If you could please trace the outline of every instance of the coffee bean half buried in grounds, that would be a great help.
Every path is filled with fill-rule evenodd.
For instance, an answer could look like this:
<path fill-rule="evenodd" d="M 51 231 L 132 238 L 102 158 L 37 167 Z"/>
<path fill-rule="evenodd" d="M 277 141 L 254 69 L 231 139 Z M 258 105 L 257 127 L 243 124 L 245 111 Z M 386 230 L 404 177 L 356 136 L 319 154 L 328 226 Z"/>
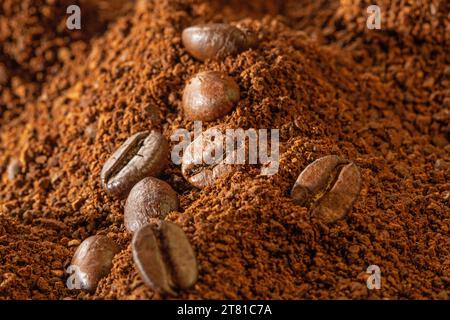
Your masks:
<path fill-rule="evenodd" d="M 334 155 L 320 158 L 309 165 L 301 172 L 292 190 L 291 195 L 295 203 L 311 207 L 311 215 L 327 223 L 331 223 L 343 218 L 353 205 L 359 195 L 361 187 L 361 177 L 359 168 L 353 163 Z"/>
<path fill-rule="evenodd" d="M 223 60 L 225 57 L 239 53 L 248 49 L 256 45 L 257 39 L 256 35 L 249 31 L 240 29 L 236 27 L 226 24 L 204 24 L 202 25 L 194 26 L 184 29 L 182 33 L 182 42 L 187 51 L 194 57 L 202 61 L 208 59 L 219 60 Z"/>
<path fill-rule="evenodd" d="M 161 221 L 157 223 L 148 224 L 139 229 L 134 235 L 132 242 L 132 251 L 134 263 L 144 282 L 153 289 L 162 293 L 166 293 L 174 295 L 177 289 L 187 289 L 194 285 L 198 276 L 198 271 L 197 264 L 194 252 L 188 239 L 182 229 L 175 224 L 169 222 Z"/>
<path fill-rule="evenodd" d="M 138 182 L 145 177 L 158 175 L 168 163 L 169 145 L 165 137 L 155 131 L 143 131 L 135 134 L 126 140 L 113 154 L 106 162 L 101 173 L 101 179 L 103 187 L 111 194 L 124 199 L 133 186 Z"/>
<path fill-rule="evenodd" d="M 185 88 L 183 94 L 182 102 L 184 113 L 187 119 L 192 120 L 211 121 L 224 116 L 231 111 L 240 99 L 240 90 L 238 85 L 233 79 L 222 72 L 216 71 L 202 72 L 190 79 Z"/>
<path fill-rule="evenodd" d="M 224 136 L 218 135 L 219 138 L 213 139 L 213 135 L 208 134 L 217 129 L 212 128 L 202 134 L 187 147 L 183 155 L 181 168 L 183 177 L 192 185 L 200 189 L 214 184 L 216 179 L 232 171 L 232 167 L 235 161 L 229 161 L 235 159 L 237 153 L 241 150 L 242 146 L 238 149 L 229 153 L 226 149 L 225 139 Z"/>
<path fill-rule="evenodd" d="M 135 185 L 130 192 L 125 204 L 124 215 L 124 223 L 127 230 L 131 233 L 133 233 L 143 226 L 147 224 L 154 219 L 163 219 L 169 212 L 178 210 L 179 206 L 178 194 L 172 189 L 170 185 L 165 182 L 153 177 L 146 177 Z"/>
<path fill-rule="evenodd" d="M 98 283 L 102 278 L 108 274 L 112 266 L 112 261 L 116 253 L 119 253 L 119 248 L 113 240 L 105 236 L 95 235 L 86 239 L 79 245 L 72 259 L 69 269 L 73 274 L 69 276 L 68 281 L 73 280 L 72 287 L 89 291 L 95 291 Z"/>

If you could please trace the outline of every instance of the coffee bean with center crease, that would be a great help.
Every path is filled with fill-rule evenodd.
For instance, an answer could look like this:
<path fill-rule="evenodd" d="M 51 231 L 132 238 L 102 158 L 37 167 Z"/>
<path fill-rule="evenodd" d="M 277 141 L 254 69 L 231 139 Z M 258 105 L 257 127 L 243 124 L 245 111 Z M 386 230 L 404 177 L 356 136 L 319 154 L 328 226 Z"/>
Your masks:
<path fill-rule="evenodd" d="M 216 71 L 202 72 L 190 79 L 185 88 L 183 93 L 182 104 L 185 115 L 187 119 L 192 120 L 211 121 L 224 116 L 229 113 L 240 99 L 240 90 L 238 85 L 233 79 L 222 72 Z"/>
<path fill-rule="evenodd" d="M 145 177 L 158 175 L 168 163 L 169 145 L 165 137 L 155 131 L 143 131 L 135 134 L 126 140 L 113 154 L 106 162 L 101 172 L 101 181 L 104 188 L 111 194 L 121 198 L 125 198 L 133 186 L 138 182 Z"/>
<path fill-rule="evenodd" d="M 194 285 L 197 280 L 198 274 L 198 268 L 194 252 L 188 239 L 182 229 L 175 224 L 170 222 L 161 221 L 157 223 L 148 224 L 139 229 L 134 235 L 132 242 L 132 252 L 134 263 L 144 282 L 146 284 L 154 290 L 162 293 L 175 295 L 175 291 L 181 289 L 187 289 Z"/>
<path fill-rule="evenodd" d="M 219 139 L 212 139 L 207 135 L 208 131 L 200 136 L 190 144 L 189 144 L 184 153 L 182 159 L 182 175 L 190 184 L 200 189 L 205 187 L 213 185 L 218 178 L 232 171 L 233 161 L 228 161 L 228 159 L 233 159 L 240 150 L 233 150 L 230 154 L 226 149 L 225 138 Z M 222 153 L 218 153 L 219 149 Z"/>
<path fill-rule="evenodd" d="M 300 174 L 291 192 L 294 203 L 304 206 L 309 206 L 311 209 L 311 216 L 315 217 L 326 223 L 332 223 L 344 217 L 346 213 L 350 210 L 357 198 L 361 189 L 361 177 L 359 168 L 353 163 L 334 155 L 320 158 L 307 166 Z"/>
<path fill-rule="evenodd" d="M 79 245 L 72 259 L 70 268 L 74 273 L 69 277 L 69 281 L 73 279 L 72 285 L 77 289 L 81 289 L 89 291 L 95 291 L 98 283 L 102 278 L 108 274 L 112 266 L 112 261 L 116 253 L 119 253 L 119 248 L 113 240 L 105 236 L 95 235 L 86 239 Z"/>
<path fill-rule="evenodd" d="M 257 42 L 257 37 L 253 32 L 235 27 L 227 24 L 213 23 L 189 27 L 183 30 L 182 35 L 182 42 L 187 51 L 194 57 L 202 61 L 207 59 L 218 60 L 222 60 L 228 56 L 234 55 L 255 46 Z"/>
<path fill-rule="evenodd" d="M 169 212 L 178 210 L 179 206 L 178 194 L 165 182 L 153 177 L 146 177 L 135 185 L 130 192 L 125 204 L 124 213 L 124 223 L 127 230 L 131 233 L 133 233 L 143 226 L 152 221 L 152 219 L 163 219 Z"/>

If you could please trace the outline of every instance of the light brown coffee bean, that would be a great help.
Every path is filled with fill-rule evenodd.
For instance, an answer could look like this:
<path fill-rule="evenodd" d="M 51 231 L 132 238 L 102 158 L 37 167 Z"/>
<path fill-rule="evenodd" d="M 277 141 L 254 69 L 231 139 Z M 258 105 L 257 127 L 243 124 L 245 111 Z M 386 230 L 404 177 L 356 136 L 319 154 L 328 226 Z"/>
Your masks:
<path fill-rule="evenodd" d="M 359 168 L 353 163 L 334 155 L 318 159 L 306 167 L 299 176 L 291 192 L 291 195 L 295 203 L 303 206 L 307 206 L 311 208 L 311 215 L 327 223 L 331 223 L 343 218 L 353 205 L 359 195 L 361 187 L 361 177 Z"/>
<path fill-rule="evenodd" d="M 124 213 L 124 223 L 127 230 L 131 233 L 133 233 L 143 226 L 147 224 L 154 219 L 163 219 L 169 212 L 178 210 L 179 206 L 178 194 L 172 189 L 170 185 L 165 182 L 153 177 L 146 177 L 135 185 L 130 192 L 125 204 Z"/>
<path fill-rule="evenodd" d="M 198 188 L 202 188 L 213 185 L 218 178 L 232 171 L 233 165 L 232 166 L 233 161 L 226 161 L 229 159 L 234 159 L 238 150 L 232 152 L 228 154 L 226 149 L 225 138 L 212 140 L 207 134 L 208 130 L 200 136 L 187 147 L 182 158 L 182 175 L 189 183 Z"/>
<path fill-rule="evenodd" d="M 175 224 L 170 222 L 161 221 L 157 223 L 148 224 L 139 229 L 134 235 L 132 242 L 132 251 L 134 263 L 144 282 L 146 284 L 153 289 L 162 293 L 175 295 L 175 291 L 182 289 L 187 289 L 194 285 L 197 280 L 198 274 L 198 268 L 194 252 L 188 239 L 182 229 Z"/>
<path fill-rule="evenodd" d="M 145 177 L 158 175 L 168 163 L 169 145 L 166 139 L 159 132 L 153 131 L 143 131 L 135 134 L 126 140 L 113 154 L 106 162 L 101 173 L 101 178 L 102 184 L 109 194 L 122 198 L 126 197 L 133 186 Z"/>
<path fill-rule="evenodd" d="M 183 94 L 182 103 L 185 117 L 190 120 L 211 121 L 224 116 L 232 110 L 240 98 L 240 91 L 239 87 L 235 81 L 224 73 L 216 71 L 202 72 L 190 79 L 185 88 Z"/>
<path fill-rule="evenodd" d="M 182 35 L 182 41 L 185 48 L 191 55 L 199 60 L 203 61 L 207 59 L 218 60 L 222 60 L 228 56 L 234 55 L 246 50 L 256 45 L 257 41 L 257 38 L 255 34 L 248 30 L 244 30 L 227 24 L 216 24 L 212 23 L 189 27 L 183 30 Z"/>
<path fill-rule="evenodd" d="M 108 274 L 112 266 L 112 261 L 116 253 L 119 253 L 119 248 L 113 240 L 105 236 L 95 235 L 86 239 L 79 245 L 72 259 L 70 268 L 73 273 L 69 277 L 69 281 L 73 280 L 72 286 L 76 289 L 80 289 L 90 291 L 95 291 L 98 283 L 102 278 Z"/>

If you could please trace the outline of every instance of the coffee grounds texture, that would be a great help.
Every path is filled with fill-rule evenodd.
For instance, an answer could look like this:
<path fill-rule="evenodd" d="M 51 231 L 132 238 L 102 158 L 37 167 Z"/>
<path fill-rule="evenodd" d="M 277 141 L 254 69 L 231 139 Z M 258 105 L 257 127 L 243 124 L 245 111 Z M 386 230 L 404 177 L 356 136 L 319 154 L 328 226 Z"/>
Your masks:
<path fill-rule="evenodd" d="M 36 94 L 14 110 L 14 121 L 2 121 L 0 131 L 0 299 L 157 299 L 164 298 L 145 286 L 134 268 L 130 247 L 130 238 L 123 225 L 123 202 L 107 196 L 101 186 L 99 177 L 102 166 L 111 154 L 127 137 L 141 130 L 159 129 L 168 139 L 176 128 L 193 129 L 193 123 L 184 119 L 181 106 L 182 91 L 187 80 L 199 71 L 216 70 L 228 73 L 241 87 L 241 99 L 233 112 L 218 120 L 203 124 L 205 128 L 276 128 L 280 130 L 280 171 L 272 177 L 260 176 L 260 166 L 235 167 L 234 171 L 203 190 L 194 189 L 182 177 L 180 167 L 173 164 L 160 176 L 180 194 L 180 212 L 172 212 L 167 219 L 181 226 L 191 241 L 199 263 L 199 280 L 192 289 L 180 293 L 178 298 L 201 299 L 322 299 L 326 298 L 381 299 L 449 299 L 449 220 L 450 176 L 448 96 L 448 47 L 433 30 L 428 33 L 406 32 L 394 25 L 380 31 L 366 30 L 347 11 L 349 6 L 362 7 L 360 0 L 346 3 L 335 1 L 251 1 L 224 6 L 223 1 L 165 0 L 161 1 L 138 1 L 133 10 L 127 10 L 110 24 L 108 30 L 85 42 L 86 48 L 69 48 L 72 58 L 62 63 L 51 77 L 26 80 L 37 87 Z M 310 219 L 307 208 L 292 204 L 289 193 L 299 173 L 316 158 L 334 153 L 354 161 L 361 169 L 363 182 L 360 197 L 345 218 L 330 226 Z M 260 46 L 219 62 L 194 60 L 183 48 L 180 37 L 183 28 L 208 21 L 227 22 L 254 30 L 260 38 Z M 65 271 L 78 244 L 93 234 L 108 235 L 123 248 L 115 257 L 110 274 L 101 281 L 94 294 L 65 289 Z M 374 263 L 382 270 L 382 290 L 368 290 L 366 268 Z M 9 81 L 2 90 L 13 90 Z M 8 72 L 19 70 L 8 64 Z M 11 52 L 7 59 L 18 60 Z M 25 58 L 21 63 L 27 65 L 31 61 Z"/>
<path fill-rule="evenodd" d="M 109 22 L 114 21 L 118 14 L 129 10 L 127 5 L 120 4 L 117 0 L 88 1 L 84 0 L 75 1 L 59 0 L 26 0 L 22 1 L 10 0 L 4 0 L 0 5 L 0 87 L 3 93 L 0 97 L 0 124 L 14 119 L 28 101 L 33 101 L 39 96 L 42 85 L 58 72 L 62 65 L 73 58 L 72 52 L 89 51 L 89 39 L 104 32 Z M 83 30 L 67 30 L 66 21 L 69 15 L 65 12 L 70 5 L 78 5 L 82 13 Z M 106 1 L 109 7 L 104 8 Z"/>

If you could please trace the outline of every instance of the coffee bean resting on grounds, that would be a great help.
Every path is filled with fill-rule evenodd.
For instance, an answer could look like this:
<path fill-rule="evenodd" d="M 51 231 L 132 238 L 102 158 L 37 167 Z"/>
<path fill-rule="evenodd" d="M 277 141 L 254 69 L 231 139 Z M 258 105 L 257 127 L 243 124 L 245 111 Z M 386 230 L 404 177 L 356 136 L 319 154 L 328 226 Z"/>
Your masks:
<path fill-rule="evenodd" d="M 133 186 L 141 180 L 149 176 L 157 176 L 164 168 L 167 164 L 168 160 L 169 148 L 166 138 L 156 131 L 143 131 L 135 134 L 126 140 L 122 146 L 108 159 L 104 165 L 100 175 L 103 187 L 111 194 L 121 198 L 125 198 Z"/>
<path fill-rule="evenodd" d="M 237 167 L 200 191 L 183 179 L 180 167 L 172 164 L 159 177 L 169 183 L 180 196 L 179 212 L 172 212 L 166 219 L 174 222 L 184 230 L 195 252 L 199 273 L 195 287 L 176 295 L 186 298 L 448 298 L 449 276 L 449 150 L 444 113 L 437 112 L 446 109 L 442 90 L 447 80 L 440 75 L 430 87 L 414 86 L 415 82 L 424 83 L 424 78 L 405 68 L 412 75 L 401 84 L 390 80 L 401 71 L 389 68 L 410 59 L 410 65 L 419 70 L 445 69 L 448 64 L 441 54 L 444 45 L 424 42 L 418 47 L 399 33 L 394 40 L 387 34 L 381 34 L 382 41 L 403 41 L 399 50 L 392 44 L 389 52 L 404 52 L 398 57 L 383 53 L 383 48 L 369 43 L 365 52 L 363 40 L 353 42 L 360 56 L 347 53 L 349 41 L 339 42 L 339 37 L 351 39 L 352 28 L 324 38 L 345 48 L 312 42 L 304 33 L 290 26 L 303 25 L 286 15 L 275 17 L 256 16 L 248 4 L 225 8 L 223 17 L 214 2 L 169 0 L 154 2 L 139 2 L 135 12 L 118 19 L 104 35 L 93 41 L 89 55 L 75 51 L 84 64 L 69 64 L 52 80 L 43 84 L 39 101 L 30 101 L 27 112 L 18 115 L 21 125 L 5 123 L 0 130 L 0 170 L 2 177 L 0 196 L 0 257 L 5 261 L 0 267 L 0 298 L 161 298 L 160 294 L 145 286 L 133 262 L 130 237 L 123 224 L 124 202 L 107 195 L 99 182 L 102 166 L 114 151 L 132 134 L 149 129 L 159 130 L 168 138 L 176 128 L 192 129 L 192 123 L 182 116 L 182 93 L 186 82 L 198 72 L 212 70 L 225 72 L 238 83 L 242 95 L 234 109 L 222 118 L 207 123 L 207 128 L 280 128 L 280 171 L 272 177 L 260 176 L 258 166 Z M 290 192 L 299 174 L 312 162 L 326 155 L 337 155 L 353 162 L 361 169 L 361 193 L 350 211 L 336 223 L 326 224 L 311 217 L 307 208 L 292 202 Z M 183 28 L 208 22 L 234 21 L 233 15 L 241 19 L 234 24 L 256 32 L 260 41 L 257 47 L 220 61 L 199 61 L 191 57 L 182 44 L 181 36 Z M 94 234 L 106 235 L 120 245 L 122 250 L 114 257 L 112 269 L 93 294 L 65 289 L 65 273 L 77 244 Z M 382 270 L 382 290 L 367 290 L 367 270 L 369 264 L 377 264 Z M 7 164 L 18 161 L 19 167 L 12 182 L 7 176 Z M 431 49 L 437 54 L 431 64 L 423 64 Z M 266 13 L 276 13 L 277 7 L 265 3 Z M 356 29 L 353 39 L 364 36 Z"/>
<path fill-rule="evenodd" d="M 331 223 L 343 218 L 353 205 L 359 195 L 361 187 L 361 179 L 358 167 L 354 164 L 335 156 L 326 156 L 315 161 L 306 167 L 299 176 L 291 192 L 294 202 L 300 205 L 309 205 L 311 212 L 311 216 L 317 218 L 326 223 Z"/>
<path fill-rule="evenodd" d="M 72 259 L 70 267 L 68 268 L 69 278 L 67 282 L 70 289 L 81 289 L 94 292 L 100 279 L 109 273 L 112 265 L 112 260 L 119 249 L 116 244 L 112 240 L 105 236 L 95 235 L 84 240 L 76 250 Z"/>
<path fill-rule="evenodd" d="M 222 60 L 228 56 L 232 56 L 254 46 L 256 44 L 257 40 L 256 36 L 250 31 L 242 30 L 234 26 L 225 23 L 219 24 L 211 24 L 213 23 L 189 27 L 183 30 L 182 35 L 182 42 L 187 51 L 194 57 L 203 61 L 207 59 Z"/>
<path fill-rule="evenodd" d="M 215 120 L 229 113 L 237 103 L 240 97 L 239 87 L 235 81 L 224 73 L 215 71 L 206 71 L 198 74 L 188 81 L 183 91 L 183 107 L 184 115 L 188 120 L 209 121 Z"/>
<path fill-rule="evenodd" d="M 195 255 L 189 241 L 181 228 L 174 223 L 162 221 L 152 223 L 148 224 L 139 229 L 135 234 L 132 241 L 132 250 L 134 262 L 144 282 L 151 288 L 164 294 L 176 295 L 176 289 L 187 289 L 193 285 L 197 279 L 198 275 L 198 268 L 196 262 Z"/>
<path fill-rule="evenodd" d="M 214 151 L 225 145 L 226 141 L 225 137 L 213 141 L 207 136 L 207 132 L 204 133 L 188 145 L 183 155 L 181 166 L 181 171 L 184 178 L 192 185 L 198 188 L 214 185 L 217 179 L 224 175 L 231 172 L 232 168 L 230 164 L 227 164 L 224 158 L 234 156 L 237 151 L 231 151 L 234 153 L 227 155 L 224 150 L 224 156 L 220 157 L 215 157 Z M 201 151 L 196 153 L 196 149 Z"/>
<path fill-rule="evenodd" d="M 136 184 L 132 189 L 126 201 L 124 209 L 124 224 L 127 230 L 131 233 L 133 233 L 143 226 L 155 219 L 156 220 L 163 219 L 172 211 L 177 211 L 179 207 L 179 202 L 177 193 L 165 182 L 153 177 L 147 177 Z"/>

